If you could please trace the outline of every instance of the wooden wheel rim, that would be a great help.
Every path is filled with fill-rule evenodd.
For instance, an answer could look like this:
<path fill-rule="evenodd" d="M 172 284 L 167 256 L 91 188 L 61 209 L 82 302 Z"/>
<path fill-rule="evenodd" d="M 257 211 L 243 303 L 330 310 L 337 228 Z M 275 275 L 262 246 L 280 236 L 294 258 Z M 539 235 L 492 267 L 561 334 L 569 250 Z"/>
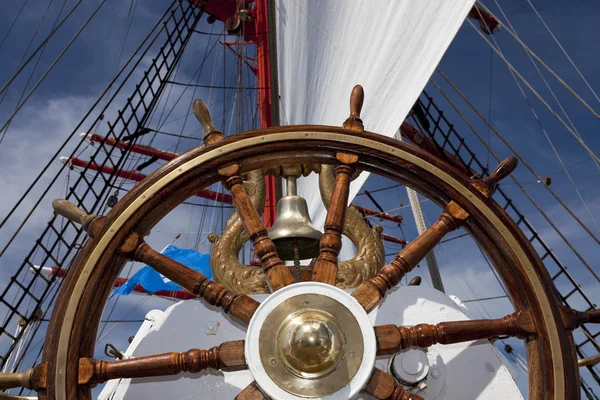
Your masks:
<path fill-rule="evenodd" d="M 568 382 L 579 375 L 574 362 L 573 346 L 560 318 L 559 305 L 551 280 L 530 244 L 502 209 L 479 193 L 458 171 L 429 155 L 391 139 L 367 132 L 359 134 L 338 128 L 317 126 L 298 126 L 265 129 L 231 137 L 215 145 L 194 149 L 157 170 L 127 195 L 111 211 L 101 233 L 87 243 L 74 262 L 68 278 L 63 286 L 52 318 L 44 352 L 44 361 L 48 363 L 48 398 L 68 399 L 77 391 L 77 372 L 69 365 L 77 365 L 78 358 L 92 355 L 101 311 L 114 281 L 127 259 L 113 251 L 130 231 L 146 232 L 167 213 L 201 186 L 218 181 L 217 168 L 238 161 L 243 171 L 274 165 L 315 162 L 335 163 L 335 151 L 359 153 L 358 167 L 410 185 L 440 205 L 453 199 L 472 216 L 465 227 L 486 250 L 505 282 L 515 308 L 530 308 L 539 335 L 526 341 L 528 361 L 533 367 L 530 373 L 530 399 L 577 398 L 577 383 Z M 82 398 L 89 397 L 89 389 L 79 391 Z M 513 266 L 498 267 L 501 260 Z M 160 203 L 167 198 L 171 199 L 168 204 Z"/>

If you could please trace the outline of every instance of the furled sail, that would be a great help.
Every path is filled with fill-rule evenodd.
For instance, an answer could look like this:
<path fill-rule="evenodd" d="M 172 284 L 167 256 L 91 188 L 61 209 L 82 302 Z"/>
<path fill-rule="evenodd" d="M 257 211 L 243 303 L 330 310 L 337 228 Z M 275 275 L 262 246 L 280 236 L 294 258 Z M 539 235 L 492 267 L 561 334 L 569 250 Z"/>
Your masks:
<path fill-rule="evenodd" d="M 366 92 L 362 116 L 366 130 L 393 136 L 416 100 L 473 5 L 474 0 L 399 0 L 395 1 L 329 0 L 316 1 L 306 0 L 276 0 L 276 28 L 280 119 L 282 125 L 295 124 L 318 124 L 340 126 L 348 116 L 349 108 L 347 99 L 354 85 L 361 84 Z M 316 187 L 318 178 L 314 174 L 299 181 L 298 194 L 306 198 L 311 216 L 316 226 L 323 226 L 326 214 Z M 368 173 L 363 173 L 351 185 L 350 202 L 367 179 Z"/>

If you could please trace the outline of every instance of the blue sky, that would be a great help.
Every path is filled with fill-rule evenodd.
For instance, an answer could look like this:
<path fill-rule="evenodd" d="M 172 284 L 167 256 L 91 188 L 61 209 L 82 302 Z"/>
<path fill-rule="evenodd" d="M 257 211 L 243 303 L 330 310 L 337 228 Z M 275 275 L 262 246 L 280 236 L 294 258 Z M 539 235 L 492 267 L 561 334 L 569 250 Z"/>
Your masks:
<path fill-rule="evenodd" d="M 118 63 L 122 64 L 162 13 L 168 2 L 158 0 L 128 2 L 109 0 L 13 121 L 0 147 L 0 167 L 4 172 L 1 181 L 4 192 L 0 202 L 0 216 L 5 214 L 91 105 L 113 75 Z M 507 68 L 466 22 L 440 64 L 440 68 L 491 121 L 506 138 L 542 176 L 552 175 L 551 186 L 596 235 L 600 234 L 566 176 Z M 536 0 L 534 5 L 594 89 L 600 89 L 597 59 L 600 54 L 597 25 L 600 15 L 600 4 L 591 0 L 573 2 Z M 503 294 L 469 238 L 448 243 L 437 253 L 448 291 L 466 299 Z M 505 0 L 500 3 L 518 33 L 532 49 L 597 111 L 600 106 L 525 0 Z M 600 172 L 581 147 L 530 92 L 525 90 L 541 122 L 570 172 L 591 213 L 597 217 L 600 208 Z M 0 82 L 6 81 L 16 69 L 41 18 L 50 4 L 48 14 L 33 42 L 34 49 L 50 30 L 63 5 L 63 0 L 28 2 L 0 49 Z M 83 3 L 49 43 L 34 71 L 28 67 L 3 98 L 0 94 L 0 123 L 4 122 L 15 106 L 31 73 L 30 88 L 100 2 L 96 0 Z M 598 246 L 568 215 L 522 165 L 515 171 L 518 178 L 596 271 Z M 594 301 L 600 302 L 600 287 L 512 182 L 505 182 L 503 186 Z M 600 150 L 599 121 L 546 72 L 546 78 L 587 145 L 596 153 Z M 560 110 L 520 46 L 506 32 L 500 31 L 494 36 L 505 55 L 555 109 Z M 48 217 L 50 209 L 48 199 L 34 215 L 23 234 L 1 261 L 3 278 L 10 276 Z M 164 101 L 171 106 L 179 92 L 184 94 L 168 121 L 156 121 L 156 126 L 198 136 L 195 120 L 183 122 L 193 93 L 174 87 L 171 98 Z M 213 42 L 210 37 L 194 34 L 176 77 L 179 82 L 191 81 L 207 46 Z M 487 159 L 487 152 L 432 86 L 425 88 L 481 158 Z M 437 73 L 434 78 L 458 105 L 479 132 L 488 138 L 488 129 L 460 100 Z M 499 316 L 511 311 L 509 301 L 500 299 L 472 306 L 476 314 Z M 161 248 L 188 224 L 167 223 L 156 230 L 154 246 Z M 0 14 L 0 42 L 4 37 L 23 2 L 9 2 Z M 409 207 L 394 211 L 410 220 L 399 230 L 386 223 L 387 232 L 411 240 L 416 236 Z M 202 81 L 227 84 L 220 75 L 213 77 L 211 71 L 223 56 L 223 46 L 217 46 L 202 73 Z M 393 210 L 409 203 L 404 190 L 392 189 L 393 195 L 377 198 L 384 209 Z M 196 141 L 184 141 L 177 147 L 160 136 L 154 146 L 180 152 L 196 145 Z M 136 328 L 119 326 L 113 343 L 123 346 Z M 510 151 L 491 133 L 489 144 L 501 157 L 509 157 Z M 151 308 L 164 307 L 165 302 L 151 299 L 133 315 L 140 318 Z M 186 207 L 175 211 L 180 218 L 199 221 L 202 216 Z M 221 95 L 201 89 L 194 93 L 216 106 Z M 423 206 L 431 222 L 440 209 L 426 201 Z M 391 184 L 373 177 L 365 187 L 372 190 Z M 220 32 L 221 25 L 210 26 L 203 20 L 198 30 Z M 20 219 L 16 217 L 1 234 L 2 243 Z M 122 299 L 122 314 L 126 313 L 138 299 Z M 51 196 L 59 197 L 67 181 L 66 175 Z M 184 235 L 178 244 L 191 247 L 195 239 Z M 363 195 L 355 203 L 374 208 Z M 66 0 L 62 15 L 75 4 L 75 0 Z M 488 0 L 484 3 L 499 15 L 497 4 Z M 427 279 L 425 267 L 415 271 Z M 208 244 L 204 241 L 200 250 L 208 251 Z M 221 119 L 220 111 L 215 111 L 216 121 Z M 52 167 L 55 171 L 61 165 L 57 162 Z"/>

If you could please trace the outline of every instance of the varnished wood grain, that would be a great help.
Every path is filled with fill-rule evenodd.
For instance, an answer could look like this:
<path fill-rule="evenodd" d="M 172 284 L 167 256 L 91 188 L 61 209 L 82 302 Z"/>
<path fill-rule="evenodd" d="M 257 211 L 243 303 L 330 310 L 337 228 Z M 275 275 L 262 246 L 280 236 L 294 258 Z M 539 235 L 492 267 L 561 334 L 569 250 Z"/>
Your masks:
<path fill-rule="evenodd" d="M 246 295 L 235 293 L 227 289 L 219 283 L 211 281 L 202 274 L 158 252 L 142 241 L 137 248 L 132 256 L 134 260 L 147 264 L 167 278 L 181 286 L 185 289 L 202 298 L 210 304 L 221 308 L 244 323 L 248 323 L 259 305 L 257 301 Z"/>
<path fill-rule="evenodd" d="M 35 387 L 40 387 L 32 380 L 33 374 L 33 370 L 27 370 L 29 371 L 18 373 L 0 373 L 0 390 L 4 390 L 21 387 L 32 389 Z"/>
<path fill-rule="evenodd" d="M 335 170 L 335 181 L 324 227 L 324 232 L 320 240 L 320 253 L 314 265 L 312 280 L 333 285 L 336 283 L 338 256 L 342 246 L 342 236 L 348 203 L 350 182 L 356 171 L 355 164 L 358 160 L 358 155 L 344 152 L 337 152 L 336 159 L 340 163 Z M 350 100 L 350 115 L 343 124 L 343 128 L 358 132 L 364 132 L 364 127 L 360 115 L 364 100 L 364 91 L 361 85 L 355 85 L 351 93 Z"/>
<path fill-rule="evenodd" d="M 500 163 L 497 168 L 493 171 L 491 175 L 486 178 L 479 180 L 473 181 L 473 186 L 475 187 L 483 194 L 487 197 L 491 197 L 493 193 L 499 182 L 510 175 L 516 168 L 518 164 L 517 157 L 511 156 Z"/>
<path fill-rule="evenodd" d="M 314 265 L 312 280 L 333 285 L 335 284 L 337 272 L 338 256 L 342 246 L 342 236 L 346 215 L 351 179 L 356 169 L 351 165 L 342 164 L 337 166 L 335 170 L 336 174 L 335 181 L 329 208 L 327 212 L 324 228 L 324 232 L 320 240 L 320 253 Z"/>
<path fill-rule="evenodd" d="M 202 100 L 196 99 L 193 102 L 193 111 L 196 117 L 202 126 L 204 131 L 204 135 L 203 139 L 205 144 L 209 145 L 219 141 L 223 139 L 223 135 L 221 131 L 214 126 L 210 113 L 206 104 Z"/>
<path fill-rule="evenodd" d="M 411 347 L 417 347 L 426 348 L 435 344 L 449 344 L 490 338 L 502 336 L 511 336 L 523 338 L 536 332 L 529 311 L 521 311 L 506 316 L 502 318 L 465 321 L 458 321 L 442 322 L 435 325 L 429 324 L 420 324 L 409 327 L 390 325 L 375 326 L 375 330 L 378 349 L 376 354 L 381 355 L 392 354 Z"/>
<path fill-rule="evenodd" d="M 89 214 L 79 208 L 74 204 L 67 200 L 63 199 L 56 199 L 51 203 L 56 213 L 70 220 L 71 221 L 81 225 L 83 229 L 90 237 L 94 237 L 97 235 L 106 219 L 106 217 L 93 214 Z"/>
<path fill-rule="evenodd" d="M 224 181 L 225 185 L 232 195 L 234 203 L 240 216 L 241 221 L 253 244 L 255 253 L 267 275 L 268 280 L 272 288 L 276 290 L 293 283 L 294 279 L 293 275 L 278 256 L 275 244 L 268 236 L 267 230 L 257 211 L 245 190 L 242 179 L 239 175 L 234 175 Z"/>
<path fill-rule="evenodd" d="M 356 168 L 388 177 L 399 183 L 409 185 L 440 206 L 454 199 L 472 216 L 465 225 L 465 229 L 486 252 L 506 286 L 511 301 L 517 309 L 527 309 L 531 311 L 538 334 L 526 340 L 531 399 L 542 400 L 555 397 L 577 398 L 579 392 L 576 360 L 570 333 L 564 331 L 559 309 L 560 300 L 553 292 L 551 278 L 528 241 L 505 212 L 490 199 L 488 214 L 498 218 L 501 224 L 491 225 L 486 217 L 469 198 L 483 199 L 483 194 L 457 170 L 425 153 L 391 139 L 367 132 L 355 132 L 362 139 L 351 143 L 340 138 L 349 132 L 340 128 L 313 126 L 271 128 L 229 137 L 204 148 L 194 149 L 160 168 L 128 193 L 111 211 L 99 235 L 104 235 L 115 221 L 128 210 L 134 209 L 123 227 L 102 250 L 103 254 L 89 273 L 89 279 L 82 280 L 83 268 L 99 241 L 95 239 L 87 243 L 77 256 L 63 285 L 53 313 L 44 348 L 44 362 L 48 364 L 47 373 L 48 391 L 39 393 L 50 400 L 55 399 L 57 367 L 56 354 L 67 352 L 66 373 L 66 396 L 70 399 L 89 399 L 92 393 L 82 396 L 77 384 L 77 371 L 79 359 L 93 355 L 98 326 L 104 305 L 112 289 L 112 284 L 128 259 L 118 251 L 131 232 L 138 232 L 142 238 L 162 218 L 175 207 L 202 187 L 206 187 L 222 179 L 217 172 L 234 162 L 238 164 L 240 173 L 285 164 L 336 163 L 335 153 L 342 152 L 362 155 Z M 206 152 L 241 141 L 251 140 L 265 136 L 268 146 L 256 145 L 243 147 L 234 153 L 226 153 L 183 172 L 174 182 L 145 201 L 140 208 L 132 207 L 144 192 L 197 157 L 203 157 Z M 525 271 L 523 258 L 515 256 L 514 248 L 500 232 L 500 227 L 516 238 L 542 288 L 537 290 L 529 270 Z M 425 163 L 417 164 L 366 144 L 372 142 L 397 148 L 398 154 L 405 153 Z M 558 364 L 557 357 L 562 361 L 565 389 L 553 386 Z M 65 321 L 67 306 L 77 307 L 78 317 L 71 328 Z M 435 169 L 444 170 L 451 178 L 460 183 L 461 191 L 434 173 Z M 298 133 L 294 140 L 271 140 L 269 136 Z M 550 331 L 559 338 L 559 353 L 550 346 Z M 72 298 L 77 283 L 85 284 L 83 297 Z M 539 296 L 546 296 L 550 307 L 540 306 Z M 65 336 L 69 337 L 68 348 L 58 348 Z M 333 139 L 321 139 L 321 132 Z"/>
<path fill-rule="evenodd" d="M 239 163 L 235 161 L 218 169 L 224 185 L 230 192 L 243 225 L 253 244 L 255 252 L 260 261 L 262 266 L 266 273 L 268 281 L 272 289 L 277 290 L 294 282 L 293 274 L 286 267 L 282 260 L 278 257 L 275 245 L 269 238 L 266 228 L 243 185 L 243 180 L 239 172 Z M 204 141 L 207 145 L 219 142 L 224 139 L 222 132 L 214 126 L 209 110 L 203 101 L 196 99 L 193 104 L 194 113 L 203 126 L 204 134 Z"/>
<path fill-rule="evenodd" d="M 236 161 L 219 169 L 219 173 L 223 178 L 224 185 L 230 192 L 245 229 L 252 241 L 256 254 L 259 258 L 262 266 L 266 273 L 270 286 L 275 290 L 288 285 L 294 282 L 293 274 L 289 272 L 280 258 L 278 257 L 274 243 L 268 237 L 267 231 L 257 211 L 254 207 L 243 185 L 243 181 L 239 172 L 239 166 Z M 194 112 L 204 129 L 204 141 L 207 145 L 216 143 L 223 140 L 222 132 L 214 126 L 210 113 L 205 103 L 200 100 L 195 100 L 193 104 Z"/>
<path fill-rule="evenodd" d="M 435 223 L 401 251 L 397 255 L 391 263 L 384 266 L 376 276 L 365 282 L 354 291 L 352 295 L 365 309 L 368 312 L 384 297 L 388 290 L 396 286 L 406 274 L 413 270 L 435 246 L 442 240 L 445 235 L 461 226 L 469 216 L 459 205 L 452 201 L 445 207 L 438 220 Z"/>
<path fill-rule="evenodd" d="M 174 352 L 114 361 L 106 361 L 83 358 L 79 360 L 78 371 L 78 385 L 95 385 L 112 379 L 150 377 L 173 375 L 182 372 L 189 372 L 196 373 L 209 368 L 225 371 L 233 371 L 247 368 L 244 352 L 244 340 L 239 340 L 224 343 L 207 350 L 192 349 L 183 353 Z M 38 390 L 44 390 L 47 386 L 47 365 L 43 363 L 38 365 L 33 369 L 23 373 L 15 374 L 0 374 L 0 389 L 4 390 L 12 388 L 21 387 Z"/>
<path fill-rule="evenodd" d="M 583 324 L 584 323 L 591 323 L 600 324 L 600 309 L 596 309 L 588 311 L 579 313 L 581 314 L 580 318 L 579 323 Z"/>
<path fill-rule="evenodd" d="M 566 308 L 561 310 L 561 316 L 566 329 L 573 330 L 577 328 L 586 323 L 591 323 L 600 324 L 600 309 L 596 309 L 590 310 L 583 312 Z"/>
<path fill-rule="evenodd" d="M 363 123 L 360 116 L 364 101 L 364 88 L 360 85 L 355 85 L 351 93 L 350 100 L 350 115 L 343 124 L 343 128 L 355 131 L 360 132 L 364 131 Z"/>
<path fill-rule="evenodd" d="M 235 400 L 270 400 L 270 398 L 263 394 L 256 383 L 257 382 L 253 382 L 242 390 L 235 398 Z"/>
<path fill-rule="evenodd" d="M 247 367 L 245 359 L 245 340 L 238 340 L 236 341 L 231 341 L 223 343 L 218 347 L 219 353 L 219 369 L 227 371 L 233 371 L 246 368 Z"/>
<path fill-rule="evenodd" d="M 382 400 L 424 400 L 421 396 L 406 391 L 400 384 L 396 384 L 395 379 L 389 374 L 377 368 L 376 367 L 368 382 L 364 390 L 365 391 L 377 399 Z"/>
<path fill-rule="evenodd" d="M 215 369 L 228 371 L 246 368 L 244 353 L 244 341 L 232 341 L 207 350 L 192 349 L 183 353 L 167 353 L 116 361 L 108 361 L 84 359 L 79 368 L 79 384 L 91 384 L 100 383 L 113 379 L 151 377 L 173 375 L 183 372 L 197 373 L 206 369 Z"/>

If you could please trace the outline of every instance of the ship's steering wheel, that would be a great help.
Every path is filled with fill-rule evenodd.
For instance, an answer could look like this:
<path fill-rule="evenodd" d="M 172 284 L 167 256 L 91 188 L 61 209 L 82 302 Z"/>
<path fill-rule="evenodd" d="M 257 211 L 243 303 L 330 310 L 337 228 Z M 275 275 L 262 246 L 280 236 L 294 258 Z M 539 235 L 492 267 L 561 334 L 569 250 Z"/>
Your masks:
<path fill-rule="evenodd" d="M 453 167 L 420 150 L 380 135 L 363 131 L 359 114 L 362 104 L 362 88 L 356 86 L 351 99 L 351 115 L 342 128 L 323 126 L 292 126 L 268 128 L 224 138 L 213 125 L 203 103 L 196 100 L 194 108 L 204 126 L 206 146 L 195 148 L 160 168 L 129 192 L 105 217 L 81 216 L 74 210 L 65 210 L 65 203 L 57 203 L 58 211 L 82 222 L 92 238 L 84 246 L 71 267 L 50 320 L 42 364 L 21 377 L 21 385 L 35 389 L 47 399 L 91 399 L 91 386 L 109 379 L 169 375 L 183 371 L 198 372 L 208 368 L 225 370 L 249 368 L 256 380 L 235 398 L 240 399 L 349 398 L 362 389 L 378 399 L 416 399 L 420 397 L 405 390 L 392 376 L 374 367 L 375 355 L 390 354 L 413 346 L 422 347 L 504 336 L 516 336 L 525 340 L 529 372 L 529 399 L 579 399 L 579 379 L 571 331 L 583 322 L 598 322 L 598 311 L 576 312 L 562 305 L 543 263 L 518 227 L 491 197 L 495 184 L 514 170 L 517 160 L 506 159 L 488 179 L 470 180 Z M 149 265 L 168 278 L 250 327 L 246 341 L 227 342 L 210 350 L 192 350 L 111 362 L 92 360 L 101 313 L 115 281 L 126 262 L 132 259 Z M 447 233 L 462 226 L 484 250 L 503 281 L 516 312 L 499 319 L 425 324 L 408 327 L 389 325 L 372 327 L 367 314 Z M 238 294 L 153 250 L 143 239 L 155 224 L 194 192 L 221 180 L 230 192 L 273 292 L 262 304 L 245 295 Z M 405 247 L 392 262 L 350 294 L 333 287 L 350 180 L 356 169 L 373 172 L 413 188 L 444 208 L 440 218 L 424 233 Z M 280 165 L 309 163 L 336 164 L 336 181 L 318 257 L 313 270 L 313 282 L 294 284 L 290 270 L 283 264 L 243 186 L 241 173 Z M 268 323 L 270 343 L 262 340 Z"/>

